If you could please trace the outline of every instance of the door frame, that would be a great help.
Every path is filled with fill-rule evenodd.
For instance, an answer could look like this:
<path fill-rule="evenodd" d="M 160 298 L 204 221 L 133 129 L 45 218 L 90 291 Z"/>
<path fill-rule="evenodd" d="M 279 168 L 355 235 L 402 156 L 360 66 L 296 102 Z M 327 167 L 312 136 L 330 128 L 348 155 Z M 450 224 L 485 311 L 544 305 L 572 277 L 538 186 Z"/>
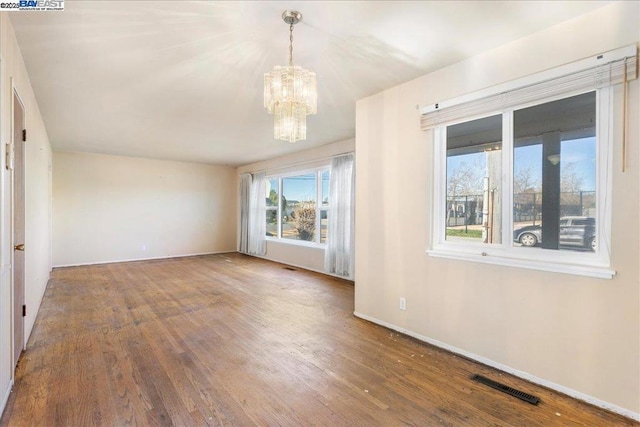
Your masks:
<path fill-rule="evenodd" d="M 9 201 L 11 205 L 10 215 L 11 217 L 11 223 L 9 232 L 10 236 L 10 249 L 11 269 L 10 278 L 11 284 L 10 288 L 11 292 L 11 342 L 12 378 L 15 379 L 15 369 L 17 365 L 19 357 L 16 360 L 16 338 L 15 334 L 16 326 L 14 323 L 16 318 L 15 291 L 15 252 L 14 247 L 18 242 L 15 241 L 15 228 L 16 224 L 15 217 L 15 169 L 16 159 L 15 155 L 16 143 L 20 143 L 25 144 L 23 148 L 22 163 L 22 175 L 23 185 L 26 191 L 26 143 L 22 141 L 15 141 L 15 111 L 14 106 L 16 99 L 22 107 L 23 116 L 22 125 L 25 130 L 27 125 L 26 118 L 26 109 L 24 103 L 17 90 L 13 77 L 11 79 L 11 119 L 10 123 L 11 131 L 11 156 L 13 163 L 10 172 L 10 196 Z M 21 352 L 26 349 L 25 324 L 25 318 L 22 316 L 22 335 L 23 339 Z M 23 277 L 22 291 L 23 303 L 25 305 L 26 294 L 25 277 Z M 23 208 L 26 212 L 26 207 L 25 200 L 23 200 Z M 26 214 L 25 216 L 25 232 L 26 230 Z M 26 258 L 24 272 L 26 273 Z"/>

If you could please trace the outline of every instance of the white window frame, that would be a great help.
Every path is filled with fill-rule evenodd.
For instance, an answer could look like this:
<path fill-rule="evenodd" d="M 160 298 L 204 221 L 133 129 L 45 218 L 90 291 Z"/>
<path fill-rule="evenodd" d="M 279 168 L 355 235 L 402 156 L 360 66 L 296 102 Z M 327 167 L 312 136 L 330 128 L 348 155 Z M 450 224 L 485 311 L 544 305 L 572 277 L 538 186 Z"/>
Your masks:
<path fill-rule="evenodd" d="M 326 172 L 332 170 L 329 163 L 324 165 L 310 168 L 295 170 L 279 174 L 269 174 L 265 177 L 266 181 L 276 179 L 278 183 L 278 206 L 276 207 L 277 227 L 277 236 L 265 236 L 267 241 L 303 246 L 321 248 L 326 248 L 326 242 L 321 244 L 321 217 L 322 211 L 327 211 L 330 205 L 322 206 L 322 175 Z M 316 232 L 314 237 L 314 241 L 307 241 L 283 238 L 281 235 L 282 231 L 282 197 L 283 179 L 308 174 L 316 174 Z M 266 206 L 264 220 L 266 223 L 266 212 L 270 210 L 274 210 L 273 207 Z"/>
<path fill-rule="evenodd" d="M 608 86 L 603 88 L 564 94 L 518 106 L 440 125 L 434 129 L 434 139 L 433 196 L 431 230 L 431 248 L 426 252 L 432 256 L 531 269 L 597 277 L 610 279 L 616 272 L 610 268 L 611 212 L 613 118 L 613 87 Z M 596 206 L 597 210 L 596 231 L 597 248 L 595 252 L 579 252 L 514 246 L 512 241 L 513 227 L 513 111 L 593 91 L 596 91 Z M 446 130 L 448 126 L 490 116 L 502 114 L 503 122 L 501 195 L 502 199 L 502 242 L 498 244 L 446 240 L 445 208 L 446 204 Z"/>

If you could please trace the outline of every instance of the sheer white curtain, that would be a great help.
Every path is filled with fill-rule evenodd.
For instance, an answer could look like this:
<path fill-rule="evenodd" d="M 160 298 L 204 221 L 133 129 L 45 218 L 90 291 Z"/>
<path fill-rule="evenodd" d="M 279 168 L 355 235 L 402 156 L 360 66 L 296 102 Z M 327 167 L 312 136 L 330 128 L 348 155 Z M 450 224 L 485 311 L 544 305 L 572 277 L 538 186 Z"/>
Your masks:
<path fill-rule="evenodd" d="M 247 253 L 257 255 L 264 255 L 266 252 L 266 221 L 265 217 L 266 211 L 266 203 L 265 188 L 266 182 L 265 178 L 266 172 L 253 173 L 249 195 L 248 228 L 248 244 Z"/>
<path fill-rule="evenodd" d="M 355 188 L 355 167 L 353 153 L 332 159 L 330 183 L 328 217 L 327 244 L 325 251 L 325 270 L 330 273 L 346 277 L 353 278 L 354 268 L 354 222 Z"/>
<path fill-rule="evenodd" d="M 248 235 L 249 225 L 250 194 L 252 178 L 250 174 L 241 174 L 240 181 L 240 234 L 239 251 L 243 253 L 248 253 L 248 245 L 249 239 Z"/>

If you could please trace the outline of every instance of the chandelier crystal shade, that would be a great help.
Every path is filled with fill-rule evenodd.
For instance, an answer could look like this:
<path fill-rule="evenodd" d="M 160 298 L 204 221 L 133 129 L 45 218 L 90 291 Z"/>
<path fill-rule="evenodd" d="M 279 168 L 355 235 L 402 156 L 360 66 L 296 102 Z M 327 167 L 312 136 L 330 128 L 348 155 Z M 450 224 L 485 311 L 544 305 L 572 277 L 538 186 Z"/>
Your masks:
<path fill-rule="evenodd" d="M 274 138 L 281 140 L 293 142 L 306 139 L 306 115 L 317 113 L 317 101 L 316 74 L 299 66 L 293 65 L 293 26 L 303 17 L 298 11 L 287 10 L 282 13 L 283 20 L 290 25 L 289 66 L 275 66 L 271 73 L 264 73 L 264 106 L 270 114 L 274 114 Z"/>

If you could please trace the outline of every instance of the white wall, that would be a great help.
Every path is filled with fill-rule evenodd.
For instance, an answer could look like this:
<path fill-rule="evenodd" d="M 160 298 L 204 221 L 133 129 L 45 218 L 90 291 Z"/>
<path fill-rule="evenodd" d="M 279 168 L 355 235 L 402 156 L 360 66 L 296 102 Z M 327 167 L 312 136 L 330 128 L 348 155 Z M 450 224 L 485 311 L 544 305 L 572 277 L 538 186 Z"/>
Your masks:
<path fill-rule="evenodd" d="M 349 139 L 265 161 L 242 166 L 237 169 L 238 178 L 241 174 L 267 170 L 268 173 L 282 173 L 312 165 L 317 161 L 330 158 L 342 154 L 355 151 L 355 139 Z M 286 264 L 320 272 L 324 272 L 324 248 L 303 246 L 290 243 L 284 243 L 273 241 L 267 241 L 267 249 L 264 258 Z M 239 208 L 238 210 L 238 225 L 239 223 Z M 304 144 L 304 141 L 298 143 Z"/>
<path fill-rule="evenodd" d="M 155 258 L 232 251 L 236 251 L 236 212 L 237 198 L 235 169 L 231 167 L 83 153 L 54 152 L 53 160 L 53 265 L 57 266 Z"/>
<path fill-rule="evenodd" d="M 610 50 L 639 42 L 640 2 L 619 2 L 359 101 L 356 116 L 356 313 L 471 354 L 584 398 L 594 398 L 596 402 L 632 417 L 640 416 L 640 348 L 639 195 L 640 143 L 638 122 L 640 84 L 637 79 L 629 84 L 629 114 L 628 171 L 621 173 L 621 124 L 617 119 L 614 140 L 612 265 L 618 274 L 611 280 L 599 279 L 429 257 L 425 252 L 430 242 L 429 228 L 432 191 L 432 132 L 419 131 L 419 114 L 415 107 L 441 101 Z M 407 311 L 400 311 L 397 304 L 400 296 L 407 297 Z"/>
<path fill-rule="evenodd" d="M 25 320 L 25 343 L 30 334 L 48 281 L 51 265 L 51 178 L 50 174 L 51 160 L 51 150 L 47 134 L 11 24 L 7 13 L 0 13 L 0 50 L 1 54 L 0 71 L 0 201 L 2 208 L 0 215 L 0 409 L 4 408 L 13 376 L 12 347 L 12 298 L 11 261 L 13 252 L 11 234 L 11 173 L 5 169 L 5 144 L 11 140 L 12 126 L 12 81 L 25 106 L 25 119 L 28 132 L 25 154 L 25 221 L 25 301 L 27 308 L 27 316 Z"/>

